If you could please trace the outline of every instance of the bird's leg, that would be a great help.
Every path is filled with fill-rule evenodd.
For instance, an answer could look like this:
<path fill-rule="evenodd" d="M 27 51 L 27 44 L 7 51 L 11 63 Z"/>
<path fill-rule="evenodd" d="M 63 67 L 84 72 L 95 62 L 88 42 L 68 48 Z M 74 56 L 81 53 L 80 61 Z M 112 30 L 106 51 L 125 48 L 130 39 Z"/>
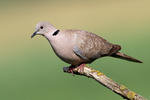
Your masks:
<path fill-rule="evenodd" d="M 80 70 L 80 72 L 83 72 L 84 70 L 84 68 L 86 64 L 83 63 L 81 64 L 80 65 L 75 67 L 74 65 L 69 66 L 68 72 L 72 73 L 74 75 L 73 69 L 74 70 L 76 68 Z"/>
<path fill-rule="evenodd" d="M 84 68 L 86 64 L 83 63 L 81 64 L 77 67 L 80 71 L 81 72 L 85 71 L 84 70 Z"/>
<path fill-rule="evenodd" d="M 69 65 L 69 70 L 67 71 L 73 74 L 71 75 L 74 75 L 73 70 L 75 67 L 76 66 L 71 65 L 70 67 Z"/>

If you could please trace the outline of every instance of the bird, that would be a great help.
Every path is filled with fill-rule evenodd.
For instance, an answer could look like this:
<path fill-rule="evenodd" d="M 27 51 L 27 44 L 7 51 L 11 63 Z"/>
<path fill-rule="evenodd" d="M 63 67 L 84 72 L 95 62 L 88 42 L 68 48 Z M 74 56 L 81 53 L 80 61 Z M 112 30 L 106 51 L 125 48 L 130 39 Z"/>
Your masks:
<path fill-rule="evenodd" d="M 85 64 L 89 64 L 96 60 L 96 59 L 106 57 L 111 57 L 118 58 L 129 61 L 140 63 L 142 63 L 142 61 L 136 59 L 121 52 L 120 53 L 121 47 L 121 46 L 117 44 L 114 44 L 109 42 L 105 39 L 91 32 L 80 30 L 72 29 L 60 30 L 56 28 L 51 24 L 48 22 L 40 22 L 36 25 L 35 30 L 35 31 L 31 36 L 32 39 L 35 35 L 40 35 L 45 37 L 47 39 L 56 55 L 62 60 L 67 63 L 70 64 L 69 69 L 70 72 L 73 72 L 73 69 L 78 67 L 79 69 L 83 70 Z"/>

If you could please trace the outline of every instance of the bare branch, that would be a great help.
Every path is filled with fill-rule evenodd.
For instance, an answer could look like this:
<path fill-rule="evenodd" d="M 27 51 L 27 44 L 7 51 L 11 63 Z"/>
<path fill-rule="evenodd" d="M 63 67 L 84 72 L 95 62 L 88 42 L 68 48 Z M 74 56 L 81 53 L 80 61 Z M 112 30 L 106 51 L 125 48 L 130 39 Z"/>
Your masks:
<path fill-rule="evenodd" d="M 82 71 L 78 68 L 73 69 L 73 73 L 77 75 L 81 75 L 91 78 L 95 79 L 95 80 L 104 86 L 108 88 L 117 94 L 121 96 L 125 99 L 130 100 L 148 100 L 138 94 L 130 90 L 126 87 L 124 85 L 120 85 L 111 79 L 109 78 L 105 75 L 99 71 L 96 70 L 91 68 L 92 67 L 88 67 L 87 64 Z M 71 73 L 69 70 L 69 67 L 64 67 L 63 70 L 64 72 Z"/>

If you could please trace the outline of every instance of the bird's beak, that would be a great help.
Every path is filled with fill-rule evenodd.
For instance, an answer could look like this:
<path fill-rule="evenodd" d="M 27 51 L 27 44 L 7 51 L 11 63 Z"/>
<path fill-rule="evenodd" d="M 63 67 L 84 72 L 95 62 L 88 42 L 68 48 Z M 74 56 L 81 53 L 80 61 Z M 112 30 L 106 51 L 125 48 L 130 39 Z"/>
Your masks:
<path fill-rule="evenodd" d="M 36 35 L 38 31 L 36 31 L 31 35 L 31 39 L 32 38 Z"/>

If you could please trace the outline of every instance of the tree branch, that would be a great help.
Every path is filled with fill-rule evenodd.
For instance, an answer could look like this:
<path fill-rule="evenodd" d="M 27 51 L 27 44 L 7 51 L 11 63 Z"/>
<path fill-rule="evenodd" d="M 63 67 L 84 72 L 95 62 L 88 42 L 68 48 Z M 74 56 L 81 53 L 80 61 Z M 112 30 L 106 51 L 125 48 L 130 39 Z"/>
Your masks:
<path fill-rule="evenodd" d="M 85 66 L 82 71 L 78 68 L 74 68 L 73 71 L 73 73 L 77 75 L 81 75 L 91 78 L 95 79 L 95 80 L 104 86 L 108 88 L 114 92 L 115 93 L 121 96 L 125 99 L 130 100 L 148 100 L 138 94 L 130 90 L 126 87 L 124 85 L 120 85 L 105 75 L 99 71 L 91 68 L 86 65 Z M 64 72 L 71 73 L 69 70 L 69 67 L 64 67 L 63 70 Z"/>

